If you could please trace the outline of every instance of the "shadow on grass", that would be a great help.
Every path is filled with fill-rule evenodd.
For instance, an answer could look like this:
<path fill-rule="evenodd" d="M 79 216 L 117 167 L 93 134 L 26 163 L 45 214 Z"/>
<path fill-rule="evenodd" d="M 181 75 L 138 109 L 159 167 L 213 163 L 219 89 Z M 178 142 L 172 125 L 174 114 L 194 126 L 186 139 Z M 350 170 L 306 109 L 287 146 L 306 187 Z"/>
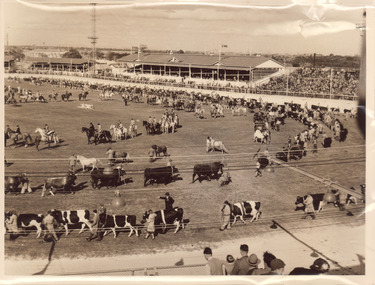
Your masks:
<path fill-rule="evenodd" d="M 48 257 L 48 261 L 44 268 L 40 271 L 33 274 L 31 275 L 44 275 L 44 274 L 48 268 L 49 265 L 52 259 L 52 255 L 54 251 L 56 243 L 57 242 L 53 241 L 52 240 L 51 245 Z"/>

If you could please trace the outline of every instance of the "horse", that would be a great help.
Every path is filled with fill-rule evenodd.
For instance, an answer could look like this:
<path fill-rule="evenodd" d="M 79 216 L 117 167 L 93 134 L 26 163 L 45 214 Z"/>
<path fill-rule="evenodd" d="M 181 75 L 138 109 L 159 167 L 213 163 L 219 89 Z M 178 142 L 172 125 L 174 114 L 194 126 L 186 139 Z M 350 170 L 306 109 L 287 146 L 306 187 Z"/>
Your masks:
<path fill-rule="evenodd" d="M 232 110 L 232 116 L 246 116 L 247 114 L 247 109 L 244 107 L 233 107 L 231 108 Z"/>
<path fill-rule="evenodd" d="M 198 118 L 203 119 L 204 117 L 203 115 L 205 111 L 203 110 L 205 109 L 200 108 L 196 108 L 195 111 L 195 116 L 198 116 Z"/>
<path fill-rule="evenodd" d="M 106 130 L 102 130 L 99 134 L 95 134 L 95 144 L 96 144 L 100 142 L 111 142 L 112 140 L 112 136 L 110 132 L 111 131 Z"/>
<path fill-rule="evenodd" d="M 146 134 L 149 135 L 152 133 L 153 129 L 152 123 L 151 125 L 148 121 L 143 121 L 143 126 L 144 126 L 146 130 Z"/>
<path fill-rule="evenodd" d="M 95 170 L 93 169 L 98 169 L 97 163 L 98 165 L 98 160 L 95 158 L 87 158 L 83 156 L 79 155 L 77 155 L 77 161 L 79 161 L 80 162 L 82 166 L 82 170 L 85 171 L 85 168 L 91 165 L 92 165 L 92 169 L 91 171 Z"/>
<path fill-rule="evenodd" d="M 216 106 L 215 105 L 211 105 L 210 110 L 211 117 L 212 117 L 216 119 L 218 111 Z"/>
<path fill-rule="evenodd" d="M 88 93 L 86 90 L 83 94 L 81 92 L 78 96 L 79 101 L 86 101 Z"/>
<path fill-rule="evenodd" d="M 210 145 L 209 143 L 207 150 L 209 151 L 207 152 L 218 150 L 222 152 L 222 153 L 226 152 L 224 153 L 229 153 L 228 151 L 222 142 L 223 141 L 217 141 L 211 140 Z"/>
<path fill-rule="evenodd" d="M 66 102 L 68 102 L 70 97 L 72 96 L 72 93 L 70 93 L 66 92 L 65 94 L 61 94 L 61 101 L 65 101 L 66 98 Z"/>
<path fill-rule="evenodd" d="M 95 141 L 95 129 L 90 128 L 82 127 L 82 132 L 85 132 L 87 136 L 88 142 L 89 145 L 90 143 L 90 138 L 94 138 Z"/>
<path fill-rule="evenodd" d="M 164 156 L 168 156 L 167 149 L 168 148 L 164 145 L 156 146 L 158 145 L 154 145 L 150 146 L 152 147 L 153 150 L 154 148 L 156 156 L 159 156 L 160 158 L 160 154 L 163 153 Z"/>
<path fill-rule="evenodd" d="M 113 131 L 113 135 L 116 141 L 117 140 L 119 139 L 120 141 L 122 138 L 123 133 L 121 129 L 116 127 L 115 125 L 111 125 L 110 127 L 110 131 L 111 130 Z"/>
<path fill-rule="evenodd" d="M 22 140 L 23 138 L 24 142 L 24 146 L 26 147 L 30 145 L 33 141 L 31 135 L 28 133 L 9 133 L 11 134 L 5 133 L 5 140 L 10 139 L 13 141 L 13 145 L 16 146 L 18 141 Z"/>
<path fill-rule="evenodd" d="M 53 130 L 52 130 L 47 133 L 46 134 L 45 130 L 38 127 L 37 129 L 36 127 L 35 133 L 39 134 L 37 136 L 37 137 L 39 136 L 40 137 L 39 141 L 44 142 L 49 142 L 47 143 L 54 142 L 55 146 L 58 142 L 59 144 L 59 139 L 56 132 Z"/>

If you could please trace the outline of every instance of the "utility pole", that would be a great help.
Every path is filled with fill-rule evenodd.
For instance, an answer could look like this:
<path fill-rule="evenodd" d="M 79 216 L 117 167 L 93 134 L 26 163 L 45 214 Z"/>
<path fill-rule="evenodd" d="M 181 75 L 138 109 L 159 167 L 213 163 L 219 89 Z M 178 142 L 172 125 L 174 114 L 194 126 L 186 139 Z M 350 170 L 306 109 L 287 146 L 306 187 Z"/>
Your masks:
<path fill-rule="evenodd" d="M 96 35 L 96 3 L 91 3 L 90 5 L 94 6 L 93 7 L 91 18 L 92 24 L 92 35 L 89 37 L 87 37 L 91 40 L 92 48 L 93 68 L 93 74 L 95 74 L 96 68 L 96 45 L 98 37 Z"/>

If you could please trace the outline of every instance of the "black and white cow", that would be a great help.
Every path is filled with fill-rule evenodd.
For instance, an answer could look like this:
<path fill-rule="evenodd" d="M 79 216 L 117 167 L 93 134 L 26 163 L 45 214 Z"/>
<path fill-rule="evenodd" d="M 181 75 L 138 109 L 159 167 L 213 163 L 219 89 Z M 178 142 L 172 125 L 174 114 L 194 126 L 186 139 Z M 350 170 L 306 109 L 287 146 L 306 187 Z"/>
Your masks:
<path fill-rule="evenodd" d="M 27 214 L 22 214 L 18 215 L 17 220 L 17 224 L 18 228 L 23 228 L 21 229 L 35 227 L 37 231 L 37 237 L 38 239 L 41 235 L 42 231 L 42 225 L 44 217 L 42 214 L 33 214 L 25 213 Z M 11 216 L 8 212 L 5 215 L 5 221 L 9 220 Z"/>
<path fill-rule="evenodd" d="M 180 226 L 184 229 L 183 216 L 183 209 L 178 207 L 176 207 L 172 210 L 167 212 L 165 210 L 161 210 L 154 212 L 156 214 L 155 221 L 154 223 L 156 227 L 162 225 L 162 232 L 165 233 L 167 226 L 175 225 L 176 227 L 175 231 L 174 232 L 175 234 L 179 230 Z M 147 210 L 143 216 L 141 223 L 144 224 L 148 218 L 149 216 Z"/>
<path fill-rule="evenodd" d="M 136 216 L 134 215 L 108 215 L 104 213 L 103 213 L 99 215 L 99 219 L 104 226 L 104 228 L 110 228 L 114 234 L 114 238 L 117 238 L 116 229 L 125 229 L 127 226 L 130 230 L 130 234 L 127 236 L 129 237 L 133 236 L 133 232 L 135 232 L 137 237 L 138 235 L 139 237 L 138 230 L 136 227 Z M 104 233 L 104 236 L 108 233 L 107 229 Z"/>
<path fill-rule="evenodd" d="M 309 194 L 312 196 L 313 200 L 313 204 L 315 212 L 320 212 L 323 208 L 325 204 L 324 197 L 325 194 L 323 193 L 319 193 L 315 194 Z M 296 201 L 295 203 L 296 207 L 295 211 L 300 210 L 305 210 L 305 204 L 302 202 L 306 199 L 307 195 L 303 196 L 297 196 Z"/>
<path fill-rule="evenodd" d="M 92 228 L 90 222 L 89 223 L 90 214 L 89 210 L 70 210 L 62 211 L 53 209 L 52 211 L 51 209 L 51 214 L 55 219 L 58 223 L 63 225 L 65 229 L 67 235 L 69 234 L 68 227 L 68 225 L 73 225 L 82 224 L 81 227 L 79 234 L 81 234 L 86 225 L 88 226 L 91 232 L 92 232 Z"/>
<path fill-rule="evenodd" d="M 246 217 L 252 217 L 250 222 L 252 222 L 258 220 L 261 214 L 260 207 L 261 207 L 261 203 L 257 201 L 241 201 L 243 202 L 234 203 L 231 207 L 231 214 L 233 218 L 233 225 L 239 217 L 243 223 L 246 223 L 244 219 Z"/>

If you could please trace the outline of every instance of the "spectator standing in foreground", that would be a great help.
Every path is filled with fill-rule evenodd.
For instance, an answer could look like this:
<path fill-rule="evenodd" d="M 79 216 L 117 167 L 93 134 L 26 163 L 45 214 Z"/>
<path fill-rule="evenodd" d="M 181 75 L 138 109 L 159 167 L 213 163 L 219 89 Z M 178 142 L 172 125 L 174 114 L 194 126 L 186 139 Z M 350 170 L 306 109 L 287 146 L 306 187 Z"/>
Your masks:
<path fill-rule="evenodd" d="M 277 259 L 272 260 L 270 264 L 271 270 L 269 273 L 262 275 L 282 275 L 285 267 L 285 263 L 281 260 L 276 258 Z"/>
<path fill-rule="evenodd" d="M 212 256 L 212 252 L 211 248 L 207 247 L 206 247 L 203 252 L 204 256 L 207 261 L 207 263 L 205 267 L 206 275 L 225 275 L 225 267 L 224 262 Z"/>
<path fill-rule="evenodd" d="M 244 244 L 243 243 L 240 247 L 240 250 L 241 258 L 240 258 L 235 261 L 233 269 L 231 275 L 246 275 L 250 269 L 251 268 L 248 262 L 248 245 Z"/>
<path fill-rule="evenodd" d="M 247 260 L 250 266 L 250 268 L 248 272 L 247 271 L 247 275 L 260 275 L 264 273 L 262 269 L 258 269 L 258 265 L 259 265 L 261 261 L 257 256 L 256 254 L 251 254 Z"/>
<path fill-rule="evenodd" d="M 225 265 L 224 263 L 226 271 L 226 275 L 231 275 L 234 265 L 235 260 L 233 256 L 231 255 L 227 255 Z"/>
<path fill-rule="evenodd" d="M 324 274 L 328 272 L 330 268 L 330 266 L 327 261 L 321 258 L 319 258 L 314 261 L 313 265 L 310 266 L 310 269 L 301 267 L 297 267 L 292 270 L 289 274 L 290 275 L 317 275 Z"/>

